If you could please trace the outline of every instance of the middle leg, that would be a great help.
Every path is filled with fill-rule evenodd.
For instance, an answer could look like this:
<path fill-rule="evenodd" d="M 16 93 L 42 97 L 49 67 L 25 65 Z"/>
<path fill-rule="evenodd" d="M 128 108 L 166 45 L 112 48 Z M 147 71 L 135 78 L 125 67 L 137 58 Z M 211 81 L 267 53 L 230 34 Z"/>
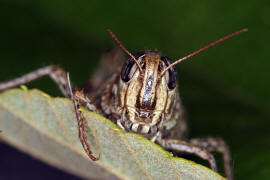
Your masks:
<path fill-rule="evenodd" d="M 62 68 L 58 66 L 52 65 L 53 66 L 48 66 L 40 68 L 15 79 L 0 83 L 0 91 L 4 90 L 33 81 L 33 80 L 37 79 L 46 75 L 49 75 L 54 82 L 56 82 L 56 83 L 64 95 L 69 98 L 71 97 L 70 91 L 68 89 L 68 83 L 66 73 Z"/>

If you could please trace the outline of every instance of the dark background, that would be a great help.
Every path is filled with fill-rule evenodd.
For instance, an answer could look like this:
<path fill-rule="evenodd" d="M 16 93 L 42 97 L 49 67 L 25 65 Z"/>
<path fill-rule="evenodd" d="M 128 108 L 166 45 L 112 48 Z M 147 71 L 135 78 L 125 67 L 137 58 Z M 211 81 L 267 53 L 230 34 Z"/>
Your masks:
<path fill-rule="evenodd" d="M 209 0 L 205 1 L 145 1 L 141 0 L 131 1 L 69 1 L 59 0 L 55 1 L 13 0 L 0 0 L 0 82 L 16 77 L 40 67 L 52 64 L 58 64 L 71 73 L 72 80 L 78 87 L 82 87 L 93 70 L 97 67 L 100 55 L 106 50 L 114 46 L 114 42 L 106 32 L 107 27 L 112 29 L 129 51 L 134 52 L 147 49 L 156 49 L 173 59 L 178 59 L 200 48 L 210 42 L 242 28 L 248 28 L 249 31 L 214 47 L 177 66 L 179 77 L 179 87 L 182 100 L 187 110 L 191 128 L 191 137 L 213 136 L 224 138 L 228 143 L 232 152 L 234 174 L 236 179 L 270 179 L 270 123 L 269 119 L 270 95 L 269 73 L 270 61 L 269 45 L 270 15 L 270 4 L 267 0 L 255 1 L 249 0 L 236 1 L 232 0 L 220 1 Z M 0 179 L 77 179 L 77 178 L 46 165 L 6 145 L 0 144 Z M 54 96 L 61 96 L 59 91 L 49 78 L 43 78 L 27 85 L 31 88 L 38 88 Z"/>

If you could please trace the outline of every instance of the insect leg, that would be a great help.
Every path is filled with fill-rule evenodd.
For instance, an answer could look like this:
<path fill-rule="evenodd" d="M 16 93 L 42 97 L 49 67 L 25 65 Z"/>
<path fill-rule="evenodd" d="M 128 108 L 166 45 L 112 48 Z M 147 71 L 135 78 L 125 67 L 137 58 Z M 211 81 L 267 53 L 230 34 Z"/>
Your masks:
<path fill-rule="evenodd" d="M 164 148 L 168 150 L 177 152 L 181 153 L 185 153 L 192 154 L 196 155 L 201 158 L 208 161 L 210 165 L 211 169 L 215 170 L 213 171 L 217 171 L 217 169 L 216 162 L 213 156 L 207 149 L 193 144 L 185 141 L 176 140 L 172 139 L 158 139 L 157 142 L 159 144 Z"/>
<path fill-rule="evenodd" d="M 16 78 L 15 79 L 0 83 L 0 91 L 10 88 L 27 83 L 43 76 L 48 75 L 50 76 L 52 80 L 56 82 L 62 92 L 65 96 L 70 98 L 71 96 L 68 89 L 68 84 L 66 76 L 66 72 L 61 68 L 57 66 L 53 65 L 51 66 L 47 66 L 36 70 L 32 72 L 26 74 L 20 77 Z"/>
<path fill-rule="evenodd" d="M 77 119 L 78 127 L 78 136 L 83 147 L 88 156 L 91 160 L 95 161 L 99 160 L 100 157 L 96 157 L 92 155 L 92 150 L 91 152 L 90 147 L 87 141 L 87 138 L 85 134 L 85 129 L 84 127 L 85 119 L 80 110 L 79 107 L 80 104 L 85 106 L 85 107 L 91 111 L 96 111 L 97 109 L 95 106 L 90 103 L 91 101 L 85 96 L 83 92 L 76 89 L 75 89 L 73 94 L 72 97 L 76 115 Z"/>
<path fill-rule="evenodd" d="M 90 99 L 89 99 L 87 95 L 86 96 L 82 90 L 74 89 L 73 96 L 74 96 L 73 100 L 74 99 L 79 103 L 76 103 L 85 107 L 90 111 L 95 112 L 101 114 L 100 110 L 93 104 L 92 103 Z"/>
<path fill-rule="evenodd" d="M 212 152 L 214 151 L 217 152 L 221 153 L 223 155 L 224 169 L 226 176 L 229 179 L 227 180 L 231 180 L 232 178 L 231 160 L 230 156 L 230 152 L 228 147 L 226 143 L 222 139 L 218 138 L 198 138 L 194 139 L 191 139 L 191 143 L 205 148 Z"/>

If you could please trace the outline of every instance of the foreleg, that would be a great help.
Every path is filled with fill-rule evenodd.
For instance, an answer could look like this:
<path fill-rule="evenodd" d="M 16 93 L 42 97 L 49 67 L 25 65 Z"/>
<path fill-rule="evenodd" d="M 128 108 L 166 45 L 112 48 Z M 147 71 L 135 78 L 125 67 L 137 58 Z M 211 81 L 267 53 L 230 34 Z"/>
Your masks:
<path fill-rule="evenodd" d="M 91 152 L 90 147 L 87 141 L 87 138 L 85 134 L 85 129 L 84 125 L 85 123 L 85 119 L 81 111 L 80 110 L 79 105 L 82 105 L 88 109 L 88 110 L 96 112 L 99 112 L 97 108 L 92 104 L 91 103 L 90 99 L 86 96 L 85 95 L 83 92 L 76 89 L 75 89 L 72 96 L 74 106 L 77 119 L 78 127 L 78 136 L 83 147 L 88 156 L 91 160 L 95 161 L 99 160 L 100 157 L 96 157 L 92 155 L 92 150 Z"/>

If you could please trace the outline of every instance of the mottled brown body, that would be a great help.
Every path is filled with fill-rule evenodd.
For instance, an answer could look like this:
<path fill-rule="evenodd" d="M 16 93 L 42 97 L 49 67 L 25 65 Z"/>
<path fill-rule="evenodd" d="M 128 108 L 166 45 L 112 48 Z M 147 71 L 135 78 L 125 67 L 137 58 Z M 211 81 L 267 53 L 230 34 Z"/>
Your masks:
<path fill-rule="evenodd" d="M 85 106 L 88 110 L 99 113 L 107 117 L 118 125 L 123 130 L 140 134 L 158 144 L 168 150 L 179 153 L 186 153 L 193 154 L 209 162 L 211 168 L 217 172 L 216 162 L 211 152 L 215 151 L 222 153 L 223 157 L 225 174 L 229 180 L 232 179 L 231 161 L 230 157 L 229 148 L 223 140 L 219 138 L 205 138 L 189 139 L 187 136 L 187 125 L 182 104 L 179 95 L 177 84 L 177 74 L 174 65 L 187 59 L 219 43 L 240 33 L 248 31 L 243 29 L 213 42 L 193 53 L 178 60 L 171 64 L 169 58 L 156 51 L 143 51 L 133 54 L 133 55 L 127 51 L 111 31 L 109 32 L 119 46 L 129 57 L 122 65 L 124 57 L 121 51 L 117 50 L 113 50 L 105 54 L 102 58 L 100 66 L 86 85 L 83 91 L 76 89 L 72 89 L 68 74 L 61 68 L 57 66 L 48 66 L 29 73 L 13 80 L 0 83 L 0 91 L 28 82 L 48 74 L 57 84 L 65 96 L 72 99 L 73 101 L 78 124 L 78 135 L 82 145 L 89 158 L 96 162 L 100 157 L 92 156 L 92 152 L 87 142 L 84 127 L 84 118 L 79 107 L 81 105 Z"/>

